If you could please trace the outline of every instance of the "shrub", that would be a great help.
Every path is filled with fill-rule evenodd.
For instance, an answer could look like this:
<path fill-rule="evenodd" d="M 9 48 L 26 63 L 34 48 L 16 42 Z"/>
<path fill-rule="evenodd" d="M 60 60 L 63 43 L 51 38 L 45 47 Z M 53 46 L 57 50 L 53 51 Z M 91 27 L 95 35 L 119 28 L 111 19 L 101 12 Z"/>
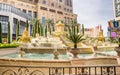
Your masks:
<path fill-rule="evenodd" d="M 19 46 L 19 44 L 0 44 L 0 48 L 15 48 Z"/>

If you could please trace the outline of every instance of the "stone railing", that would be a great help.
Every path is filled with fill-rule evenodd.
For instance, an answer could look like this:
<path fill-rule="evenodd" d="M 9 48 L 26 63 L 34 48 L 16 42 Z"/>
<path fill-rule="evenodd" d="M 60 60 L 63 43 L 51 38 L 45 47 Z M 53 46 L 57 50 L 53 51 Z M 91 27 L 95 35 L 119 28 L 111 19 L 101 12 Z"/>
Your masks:
<path fill-rule="evenodd" d="M 13 66 L 9 65 L 0 65 L 0 75 L 120 75 L 120 66 L 85 66 L 69 67 L 50 67 L 34 66 L 17 66 L 13 65 L 15 66 L 11 65 Z"/>

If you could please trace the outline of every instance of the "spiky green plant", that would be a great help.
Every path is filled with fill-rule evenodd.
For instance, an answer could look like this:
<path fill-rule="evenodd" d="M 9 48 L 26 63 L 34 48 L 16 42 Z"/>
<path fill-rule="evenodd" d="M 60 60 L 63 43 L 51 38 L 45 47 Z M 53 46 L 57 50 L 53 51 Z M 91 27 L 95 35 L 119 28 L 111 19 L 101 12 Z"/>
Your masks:
<path fill-rule="evenodd" d="M 82 23 L 82 35 L 84 35 L 84 25 Z"/>
<path fill-rule="evenodd" d="M 8 43 L 12 42 L 9 40 L 11 39 L 10 36 L 10 22 L 8 22 L 8 30 L 7 39 Z"/>
<path fill-rule="evenodd" d="M 20 24 L 18 20 L 16 28 L 16 41 L 18 41 L 19 33 L 19 28 Z"/>
<path fill-rule="evenodd" d="M 0 21 L 0 43 L 2 43 L 2 26 Z"/>
<path fill-rule="evenodd" d="M 46 21 L 46 25 L 47 29 L 46 27 L 48 33 L 49 31 L 51 35 L 51 26 L 53 22 L 51 19 L 47 19 Z"/>
<path fill-rule="evenodd" d="M 72 29 L 68 28 L 69 32 L 70 32 L 68 36 L 67 34 L 67 37 L 70 41 L 74 43 L 74 48 L 77 48 L 77 44 L 84 40 L 85 39 L 81 37 L 83 37 L 83 35 L 78 34 L 75 32 L 75 27 L 73 28 L 74 30 L 72 31 L 71 32 Z"/>
<path fill-rule="evenodd" d="M 43 30 L 42 32 L 43 28 L 40 22 L 40 20 L 36 19 L 35 17 L 31 22 L 32 26 L 33 24 L 32 31 L 32 36 L 35 37 L 35 34 L 38 33 L 39 33 L 39 35 L 43 36 Z"/>

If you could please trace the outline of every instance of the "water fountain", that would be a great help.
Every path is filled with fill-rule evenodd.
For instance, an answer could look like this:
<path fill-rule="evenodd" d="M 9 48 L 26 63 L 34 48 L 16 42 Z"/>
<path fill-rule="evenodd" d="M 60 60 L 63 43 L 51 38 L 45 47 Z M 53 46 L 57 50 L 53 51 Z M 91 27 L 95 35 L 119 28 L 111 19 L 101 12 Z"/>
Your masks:
<path fill-rule="evenodd" d="M 23 34 L 24 38 L 28 37 L 28 39 L 30 39 L 30 42 L 26 42 L 22 44 L 26 46 L 21 46 L 21 50 L 20 52 L 15 54 L 11 54 L 3 56 L 0 57 L 0 64 L 7 65 L 7 64 L 21 66 L 36 66 L 40 65 L 38 66 L 51 67 L 61 67 L 78 66 L 84 66 L 82 65 L 86 66 L 93 65 L 95 66 L 100 65 L 118 65 L 118 61 L 116 56 L 112 56 L 113 55 L 109 54 L 111 56 L 104 55 L 99 54 L 101 53 L 95 53 L 93 47 L 91 46 L 86 45 L 82 44 L 82 46 L 78 48 L 81 48 L 81 54 L 78 55 L 78 58 L 75 58 L 75 59 L 70 56 L 72 56 L 70 52 L 66 49 L 68 49 L 71 47 L 66 47 L 66 45 L 60 40 L 59 36 L 51 37 L 42 37 L 37 34 L 36 33 L 37 37 L 36 38 L 29 38 L 28 34 L 25 33 L 27 33 L 26 29 L 25 32 Z M 22 57 L 20 58 L 19 59 L 19 54 Z M 93 53 L 89 53 L 90 50 Z M 83 54 L 82 52 L 83 49 Z M 68 43 L 67 41 L 66 43 Z M 87 52 L 88 50 L 88 54 Z M 56 34 L 57 36 L 57 33 Z M 87 42 L 88 44 L 88 41 Z"/>

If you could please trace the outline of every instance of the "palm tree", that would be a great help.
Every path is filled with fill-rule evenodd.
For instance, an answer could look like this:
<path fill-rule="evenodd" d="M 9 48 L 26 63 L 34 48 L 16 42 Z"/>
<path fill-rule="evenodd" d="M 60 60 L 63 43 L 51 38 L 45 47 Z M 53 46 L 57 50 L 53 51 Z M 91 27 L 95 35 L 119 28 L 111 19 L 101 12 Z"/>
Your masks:
<path fill-rule="evenodd" d="M 77 44 L 85 39 L 81 38 L 84 36 L 76 33 L 75 32 L 75 27 L 73 31 L 72 32 L 69 26 L 68 30 L 69 28 L 69 35 L 67 35 L 67 37 L 70 41 L 74 43 L 74 48 L 76 49 L 77 48 Z"/>
<path fill-rule="evenodd" d="M 79 25 L 76 20 L 71 20 L 70 22 L 69 20 L 70 30 L 71 28 L 73 32 L 75 28 L 75 33 L 78 33 L 79 31 L 79 26 L 78 28 Z"/>
<path fill-rule="evenodd" d="M 82 35 L 84 35 L 84 25 L 82 23 Z"/>
<path fill-rule="evenodd" d="M 49 32 L 50 32 L 51 35 L 51 28 L 53 21 L 51 19 L 47 19 L 46 22 L 46 33 Z"/>
<path fill-rule="evenodd" d="M 35 18 L 34 18 L 31 23 L 32 23 L 33 27 L 32 28 L 32 36 L 35 37 L 36 33 L 40 33 L 38 34 L 42 36 L 43 34 L 43 33 L 42 29 L 43 31 L 42 27 L 43 28 L 40 22 L 40 20 L 39 20 Z"/>

